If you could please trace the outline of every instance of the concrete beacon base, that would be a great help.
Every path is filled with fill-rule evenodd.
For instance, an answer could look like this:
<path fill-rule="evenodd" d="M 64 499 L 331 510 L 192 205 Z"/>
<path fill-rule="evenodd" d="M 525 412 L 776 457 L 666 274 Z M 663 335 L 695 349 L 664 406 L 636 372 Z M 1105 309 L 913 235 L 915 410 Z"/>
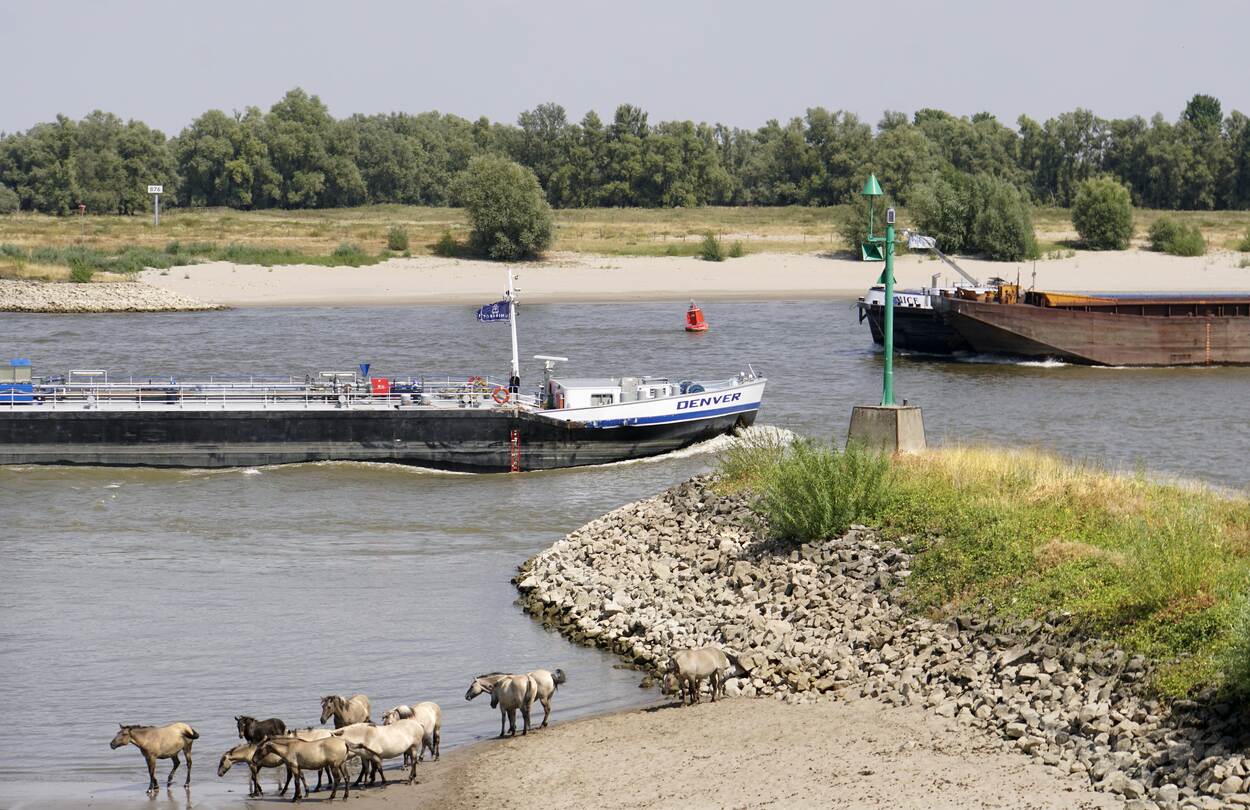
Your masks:
<path fill-rule="evenodd" d="M 852 414 L 847 443 L 855 443 L 867 448 L 900 453 L 920 452 L 927 449 L 921 408 L 914 406 L 854 406 Z"/>

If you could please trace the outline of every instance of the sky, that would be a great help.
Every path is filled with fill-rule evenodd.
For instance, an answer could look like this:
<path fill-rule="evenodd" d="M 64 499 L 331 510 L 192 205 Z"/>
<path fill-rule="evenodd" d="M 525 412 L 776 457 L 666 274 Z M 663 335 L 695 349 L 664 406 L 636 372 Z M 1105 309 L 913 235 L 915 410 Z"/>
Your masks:
<path fill-rule="evenodd" d="M 547 2 L 543 0 L 468 0 L 464 2 L 279 0 L 185 2 L 132 0 L 0 1 L 0 132 L 21 131 L 61 113 L 78 119 L 96 108 L 141 120 L 173 136 L 205 109 L 240 110 L 253 105 L 267 109 L 293 86 L 320 96 L 333 114 L 439 111 L 514 123 L 519 112 L 554 100 L 576 121 L 591 108 L 607 120 L 620 102 L 642 106 L 651 120 L 690 119 L 754 128 L 773 118 L 784 120 L 815 106 L 849 110 L 875 125 L 883 111 L 936 107 L 963 116 L 986 110 L 1008 124 L 1024 113 L 1039 120 L 1082 106 L 1106 118 L 1156 113 L 1174 121 L 1194 92 L 1219 97 L 1225 109 L 1250 113 L 1250 0 L 982 2 L 978 0 L 823 2 L 666 0 Z"/>

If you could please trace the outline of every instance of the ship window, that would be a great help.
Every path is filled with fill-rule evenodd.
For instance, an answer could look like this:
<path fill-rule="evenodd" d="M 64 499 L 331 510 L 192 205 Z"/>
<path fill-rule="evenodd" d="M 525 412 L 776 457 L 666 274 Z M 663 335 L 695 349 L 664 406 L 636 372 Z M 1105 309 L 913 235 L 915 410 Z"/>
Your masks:
<path fill-rule="evenodd" d="M 652 388 L 650 389 L 649 390 L 649 398 L 656 398 L 657 394 L 657 389 L 653 388 Z"/>
<path fill-rule="evenodd" d="M 609 405 L 614 404 L 615 398 L 613 393 L 596 393 L 590 395 L 590 401 L 592 406 Z"/>

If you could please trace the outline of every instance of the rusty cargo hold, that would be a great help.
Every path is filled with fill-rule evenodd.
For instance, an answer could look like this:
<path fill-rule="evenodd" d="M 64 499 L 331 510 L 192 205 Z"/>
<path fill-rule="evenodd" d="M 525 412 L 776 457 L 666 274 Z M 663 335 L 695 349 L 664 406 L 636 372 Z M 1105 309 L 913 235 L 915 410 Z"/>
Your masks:
<path fill-rule="evenodd" d="M 1091 295 L 1020 290 L 1016 285 L 1004 284 L 993 292 L 935 296 L 934 307 L 977 353 L 1060 360 L 1079 364 L 1125 366 L 1250 365 L 1250 293 L 1116 293 Z"/>

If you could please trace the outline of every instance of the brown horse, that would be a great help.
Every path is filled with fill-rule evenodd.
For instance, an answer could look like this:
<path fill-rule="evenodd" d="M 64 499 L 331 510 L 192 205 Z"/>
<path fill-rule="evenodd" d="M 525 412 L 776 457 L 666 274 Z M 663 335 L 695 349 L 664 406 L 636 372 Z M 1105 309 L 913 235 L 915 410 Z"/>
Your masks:
<path fill-rule="evenodd" d="M 321 700 L 322 711 L 320 722 L 324 723 L 333 716 L 336 729 L 355 723 L 370 721 L 371 705 L 368 697 L 362 694 L 358 694 L 349 699 L 336 695 L 325 696 Z"/>
<path fill-rule="evenodd" d="M 150 778 L 148 791 L 155 791 L 160 789 L 154 772 L 157 759 L 173 759 L 173 764 L 167 780 L 167 786 L 172 784 L 173 775 L 180 765 L 179 754 L 184 754 L 187 764 L 185 786 L 190 786 L 192 762 L 191 752 L 193 741 L 200 736 L 192 727 L 185 723 L 178 722 L 162 726 L 120 725 L 120 729 L 110 743 L 112 750 L 132 743 L 139 748 L 146 761 Z"/>

